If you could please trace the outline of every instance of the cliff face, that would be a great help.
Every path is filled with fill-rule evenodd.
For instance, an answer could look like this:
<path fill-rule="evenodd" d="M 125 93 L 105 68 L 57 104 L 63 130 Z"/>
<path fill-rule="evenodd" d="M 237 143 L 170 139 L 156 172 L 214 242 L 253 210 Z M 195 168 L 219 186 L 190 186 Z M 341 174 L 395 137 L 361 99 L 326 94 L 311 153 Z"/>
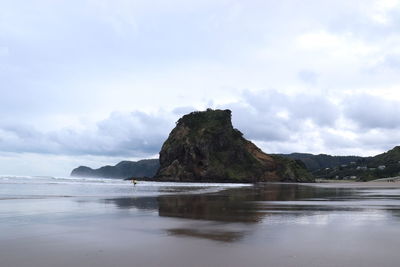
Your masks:
<path fill-rule="evenodd" d="M 209 109 L 203 112 L 193 112 L 181 118 L 163 145 L 160 154 L 160 167 L 155 177 L 156 179 L 166 181 L 215 181 L 246 182 L 279 181 L 308 182 L 314 180 L 307 171 L 302 163 L 294 160 L 266 154 L 252 143 L 244 138 L 241 132 L 233 128 L 231 121 L 231 110 L 213 110 Z"/>
<path fill-rule="evenodd" d="M 123 161 L 114 166 L 104 166 L 98 169 L 92 169 L 85 166 L 81 166 L 75 169 L 71 172 L 71 176 L 86 177 L 116 178 L 142 177 L 153 177 L 159 167 L 159 163 L 158 159 L 149 159 L 147 160 L 141 160 L 136 162 L 132 161 Z"/>

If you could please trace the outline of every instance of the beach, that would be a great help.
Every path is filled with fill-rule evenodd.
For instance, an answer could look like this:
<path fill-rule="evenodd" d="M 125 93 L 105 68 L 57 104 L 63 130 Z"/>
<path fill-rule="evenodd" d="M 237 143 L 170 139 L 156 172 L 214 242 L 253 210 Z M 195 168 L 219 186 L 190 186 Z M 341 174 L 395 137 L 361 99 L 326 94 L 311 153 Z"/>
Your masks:
<path fill-rule="evenodd" d="M 76 179 L 44 177 L 0 177 L 0 251 L 1 267 L 90 266 L 272 266 L 397 266 L 400 228 L 400 183 L 282 184 L 239 185 L 231 184 L 190 184 L 139 182 L 136 187 L 125 181 L 105 179 Z"/>

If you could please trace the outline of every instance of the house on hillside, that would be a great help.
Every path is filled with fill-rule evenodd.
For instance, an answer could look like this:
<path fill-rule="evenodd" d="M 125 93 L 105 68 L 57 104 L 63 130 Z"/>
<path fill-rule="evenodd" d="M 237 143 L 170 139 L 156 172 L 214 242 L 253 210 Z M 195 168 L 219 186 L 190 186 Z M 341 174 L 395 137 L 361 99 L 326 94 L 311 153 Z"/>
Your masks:
<path fill-rule="evenodd" d="M 347 176 L 343 177 L 343 180 L 356 180 L 357 178 L 357 176 Z"/>

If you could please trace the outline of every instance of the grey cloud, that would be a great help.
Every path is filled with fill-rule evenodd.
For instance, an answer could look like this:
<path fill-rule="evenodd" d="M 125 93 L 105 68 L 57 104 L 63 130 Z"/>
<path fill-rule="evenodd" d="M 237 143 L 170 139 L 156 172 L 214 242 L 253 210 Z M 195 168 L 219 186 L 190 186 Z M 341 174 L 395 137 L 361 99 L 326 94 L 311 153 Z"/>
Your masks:
<path fill-rule="evenodd" d="M 302 70 L 298 73 L 298 77 L 304 82 L 308 84 L 315 84 L 317 82 L 318 74 L 316 72 L 309 70 Z"/>
<path fill-rule="evenodd" d="M 338 118 L 339 118 L 340 112 L 339 108 L 325 97 L 320 95 L 314 96 L 315 95 L 298 94 L 294 98 L 290 99 L 291 103 L 289 110 L 294 120 L 295 119 L 309 119 L 319 126 L 333 126 Z"/>
<path fill-rule="evenodd" d="M 63 145 L 68 149 L 69 141 L 74 140 L 71 153 L 78 152 L 83 154 L 102 155 L 128 155 L 132 156 L 149 155 L 158 153 L 162 143 L 173 126 L 173 121 L 169 118 L 161 114 L 155 115 L 151 115 L 141 112 L 136 111 L 129 114 L 118 113 L 114 113 L 108 118 L 98 123 L 95 130 L 84 133 L 70 135 L 65 132 L 57 133 L 55 136 L 59 143 L 68 142 Z M 66 139 L 65 134 L 68 134 Z"/>
<path fill-rule="evenodd" d="M 245 104 L 237 104 L 225 105 L 223 108 L 228 108 L 232 110 L 233 114 L 233 122 L 234 126 L 244 133 L 245 137 L 250 139 L 257 140 L 282 141 L 290 139 L 290 128 L 284 120 L 284 119 L 278 117 L 272 112 L 267 112 L 264 110 L 259 110 L 258 107 L 243 105 Z"/>
<path fill-rule="evenodd" d="M 343 104 L 344 110 L 344 116 L 350 119 L 355 122 L 358 126 L 364 129 L 371 129 L 378 128 L 389 129 L 400 128 L 400 102 L 392 100 L 387 100 L 383 98 L 364 94 L 359 94 L 353 96 L 346 99 Z"/>
<path fill-rule="evenodd" d="M 327 151 L 332 151 L 331 153 L 340 155 L 374 155 L 390 149 L 400 144 L 400 135 L 398 130 L 394 129 L 365 129 L 359 131 L 355 130 L 352 137 L 326 131 L 321 132 L 322 139 Z M 371 154 L 371 150 L 373 153 Z"/>
<path fill-rule="evenodd" d="M 264 141 L 278 141 L 289 140 L 296 132 L 301 130 L 304 126 L 306 121 L 309 120 L 319 127 L 333 126 L 340 115 L 340 110 L 330 101 L 323 96 L 302 94 L 293 95 L 284 94 L 274 90 L 271 90 L 267 92 L 255 93 L 248 91 L 244 92 L 242 103 L 228 106 L 235 112 L 233 116 L 239 127 L 245 131 L 249 138 Z"/>
<path fill-rule="evenodd" d="M 228 108 L 232 110 L 232 116 L 234 127 L 238 128 L 243 133 L 245 137 L 258 143 L 266 152 L 292 152 L 296 151 L 305 152 L 325 152 L 317 148 L 323 141 L 323 136 L 319 137 L 317 133 L 327 128 L 335 127 L 337 121 L 341 115 L 341 109 L 322 95 L 302 94 L 293 95 L 282 93 L 276 90 L 270 90 L 268 91 L 258 92 L 244 91 L 239 101 L 226 105 L 217 106 L 217 108 Z"/>
<path fill-rule="evenodd" d="M 163 142 L 172 128 L 174 120 L 161 115 L 151 115 L 141 112 L 136 111 L 128 114 L 120 113 L 112 113 L 109 118 L 99 122 L 92 128 L 89 127 L 82 131 L 71 129 L 65 129 L 44 133 L 40 132 L 33 127 L 25 125 L 6 125 L 0 128 L 0 150 L 4 152 L 25 152 L 55 154 L 82 155 L 123 156 L 145 156 L 157 154 Z"/>
<path fill-rule="evenodd" d="M 377 129 L 361 133 L 357 136 L 358 146 L 364 149 L 388 150 L 400 144 L 400 132 L 396 129 Z"/>
<path fill-rule="evenodd" d="M 387 66 L 394 69 L 400 69 L 400 55 L 398 54 L 391 54 L 386 56 L 384 61 L 383 64 L 385 66 Z"/>
<path fill-rule="evenodd" d="M 28 152 L 58 154 L 79 155 L 124 156 L 140 157 L 157 154 L 163 142 L 179 117 L 195 109 L 189 107 L 178 107 L 170 111 L 161 111 L 155 114 L 149 114 L 137 111 L 129 113 L 113 113 L 107 118 L 94 125 L 86 125 L 84 129 L 67 128 L 49 132 L 42 132 L 28 125 L 21 124 L 5 125 L 0 125 L 0 150 L 8 152 Z M 305 122 L 309 120 L 322 127 L 333 125 L 336 118 L 336 110 L 333 104 L 319 96 L 305 95 L 298 95 L 292 96 L 273 90 L 262 93 L 244 92 L 241 101 L 219 107 L 232 109 L 234 126 L 241 130 L 249 139 L 267 142 L 283 142 L 293 140 L 298 132 L 307 131 Z"/>
<path fill-rule="evenodd" d="M 292 95 L 279 92 L 275 90 L 271 90 L 264 92 L 257 92 L 245 91 L 239 101 L 229 104 L 214 107 L 232 109 L 234 126 L 244 133 L 245 137 L 254 141 L 264 144 L 266 148 L 281 149 L 288 151 L 291 147 L 301 152 L 316 151 L 318 147 L 326 149 L 317 152 L 321 153 L 340 148 L 347 149 L 363 147 L 375 148 L 380 146 L 385 147 L 396 144 L 398 135 L 392 133 L 400 124 L 400 106 L 398 102 L 363 94 L 355 95 L 344 100 L 337 106 L 327 98 L 321 95 L 303 94 Z M 145 157 L 156 155 L 179 117 L 195 109 L 189 107 L 178 107 L 170 111 L 161 111 L 152 114 L 136 111 L 129 113 L 114 112 L 107 118 L 92 125 L 85 125 L 84 129 L 66 128 L 44 133 L 32 126 L 20 123 L 0 123 L 0 151 L 6 152 L 33 153 L 65 155 L 87 155 L 117 157 Z M 356 124 L 357 128 L 345 127 L 358 138 L 352 139 L 340 133 L 345 125 L 337 123 L 341 119 L 350 120 Z M 339 130 L 338 134 L 330 130 Z M 379 130 L 377 135 L 375 129 Z"/>
<path fill-rule="evenodd" d="M 278 153 L 280 149 L 287 152 L 292 148 L 291 152 L 297 151 L 319 153 L 354 154 L 365 155 L 365 151 L 384 151 L 400 144 L 400 135 L 398 134 L 400 126 L 400 101 L 387 99 L 382 97 L 366 94 L 357 94 L 350 97 L 343 95 L 335 95 L 341 100 L 337 105 L 322 95 L 305 94 L 289 95 L 273 91 L 266 93 L 254 93 L 247 91 L 244 96 L 241 104 L 231 105 L 234 121 L 237 127 L 243 131 L 248 138 L 262 142 L 266 149 L 270 148 Z M 289 115 L 287 119 L 278 115 L 283 112 Z M 312 121 L 312 126 L 306 123 Z"/>
<path fill-rule="evenodd" d="M 365 68 L 363 71 L 367 74 L 371 75 L 372 76 L 376 76 L 380 74 L 390 74 L 394 76 L 391 76 L 397 78 L 398 74 L 397 72 L 400 70 L 400 54 L 396 53 L 389 53 L 389 54 L 382 56 L 382 58 L 374 64 Z M 380 80 L 380 84 L 383 84 L 389 82 L 385 80 Z"/>
<path fill-rule="evenodd" d="M 340 149 L 347 148 L 352 148 L 360 146 L 360 142 L 358 140 L 354 140 L 348 137 L 335 133 L 329 131 L 323 130 L 321 133 L 322 140 L 325 146 L 329 148 L 342 148 Z"/>
<path fill-rule="evenodd" d="M 45 134 L 41 133 L 32 127 L 25 125 L 8 125 L 5 127 L 0 127 L 0 151 L 5 152 L 14 152 L 23 153 L 27 152 L 40 153 L 49 153 L 57 150 L 57 144 L 53 143 L 47 138 Z"/>

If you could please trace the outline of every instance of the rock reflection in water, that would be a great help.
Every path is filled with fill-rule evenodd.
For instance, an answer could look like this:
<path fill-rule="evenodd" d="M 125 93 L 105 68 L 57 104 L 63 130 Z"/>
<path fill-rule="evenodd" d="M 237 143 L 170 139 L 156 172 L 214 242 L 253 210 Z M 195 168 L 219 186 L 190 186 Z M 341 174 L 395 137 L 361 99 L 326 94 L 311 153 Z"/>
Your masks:
<path fill-rule="evenodd" d="M 313 197 L 316 191 L 309 187 L 299 187 L 294 185 L 276 184 L 269 184 L 250 187 L 230 189 L 216 193 L 202 194 L 194 194 L 190 195 L 184 194 L 166 195 L 154 197 L 122 198 L 107 199 L 106 202 L 115 204 L 118 208 L 125 209 L 134 208 L 142 210 L 151 210 L 158 211 L 159 216 L 166 217 L 182 218 L 203 221 L 204 223 L 195 225 L 190 224 L 183 227 L 167 229 L 167 233 L 176 236 L 207 239 L 222 242 L 234 242 L 240 240 L 247 234 L 251 232 L 251 224 L 259 223 L 267 214 L 266 209 L 260 208 L 259 201 L 285 201 Z M 220 224 L 207 223 L 208 222 L 218 222 Z"/>
<path fill-rule="evenodd" d="M 117 198 L 107 199 L 106 198 L 105 203 L 111 203 L 115 204 L 118 208 L 122 209 L 126 209 L 135 208 L 143 210 L 158 210 L 158 204 L 157 197 L 125 197 L 123 198 Z"/>
<path fill-rule="evenodd" d="M 255 223 L 261 221 L 262 217 L 257 211 L 255 203 L 241 200 L 232 196 L 222 195 L 216 195 L 183 195 L 178 197 L 176 196 L 162 196 L 158 197 L 159 211 L 160 216 L 184 218 L 200 220 L 232 222 Z"/>
<path fill-rule="evenodd" d="M 347 207 L 344 205 L 329 205 L 332 203 L 354 201 L 365 199 L 364 195 L 360 193 L 358 189 L 350 188 L 325 188 L 295 184 L 262 184 L 249 187 L 229 189 L 217 193 L 195 194 L 179 194 L 150 197 L 120 198 L 107 199 L 106 202 L 115 204 L 120 208 L 136 208 L 146 210 L 154 210 L 158 211 L 160 216 L 176 217 L 203 220 L 237 222 L 258 222 L 262 219 L 260 213 L 277 210 L 287 211 L 294 210 L 329 210 L 333 209 L 342 210 Z"/>
<path fill-rule="evenodd" d="M 157 211 L 160 217 L 184 218 L 199 221 L 193 225 L 193 221 L 179 221 L 185 225 L 165 230 L 168 234 L 196 238 L 205 238 L 210 240 L 226 242 L 235 242 L 252 232 L 257 224 L 263 222 L 281 222 L 290 221 L 294 222 L 299 219 L 315 215 L 330 214 L 341 212 L 369 212 L 373 209 L 399 216 L 398 209 L 386 204 L 380 206 L 376 203 L 367 204 L 368 197 L 362 189 L 352 188 L 327 188 L 294 184 L 262 184 L 248 187 L 229 189 L 217 193 L 197 194 L 180 194 L 151 197 L 124 198 L 109 199 L 105 201 L 115 204 L 121 209 L 132 208 Z"/>
<path fill-rule="evenodd" d="M 184 228 L 178 228 L 174 229 L 167 229 L 168 233 L 173 235 L 185 237 L 190 237 L 206 239 L 222 242 L 233 242 L 238 241 L 243 238 L 243 237 L 246 232 L 244 231 L 234 231 L 212 230 L 196 229 Z"/>

